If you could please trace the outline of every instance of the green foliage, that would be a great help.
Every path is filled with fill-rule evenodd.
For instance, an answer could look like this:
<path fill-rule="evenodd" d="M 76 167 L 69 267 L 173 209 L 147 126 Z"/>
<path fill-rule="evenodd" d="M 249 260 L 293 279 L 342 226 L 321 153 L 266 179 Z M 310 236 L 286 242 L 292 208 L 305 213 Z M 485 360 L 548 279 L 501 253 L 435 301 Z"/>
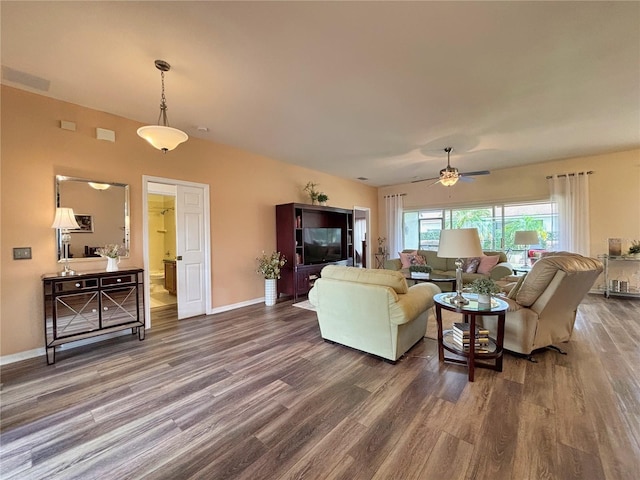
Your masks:
<path fill-rule="evenodd" d="M 257 273 L 262 275 L 266 279 L 280 279 L 280 272 L 281 268 L 286 262 L 285 256 L 280 253 L 275 251 L 268 255 L 263 251 L 261 257 L 257 257 L 258 265 Z"/>
<path fill-rule="evenodd" d="M 629 249 L 629 254 L 640 254 L 640 241 L 634 240 L 633 242 L 632 240 L 632 244 Z"/>
<path fill-rule="evenodd" d="M 496 294 L 501 292 L 501 288 L 492 280 L 488 278 L 480 278 L 473 281 L 469 286 L 471 292 L 479 294 L 486 295 Z"/>
<path fill-rule="evenodd" d="M 412 265 L 409 267 L 409 271 L 412 272 L 431 273 L 432 269 L 433 268 L 428 265 Z"/>

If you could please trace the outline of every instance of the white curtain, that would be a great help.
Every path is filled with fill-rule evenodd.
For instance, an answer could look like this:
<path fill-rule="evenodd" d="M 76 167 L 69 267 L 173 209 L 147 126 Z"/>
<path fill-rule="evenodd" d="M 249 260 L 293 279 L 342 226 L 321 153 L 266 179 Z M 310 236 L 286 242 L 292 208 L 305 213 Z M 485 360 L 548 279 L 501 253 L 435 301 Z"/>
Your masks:
<path fill-rule="evenodd" d="M 391 195 L 385 196 L 386 223 L 387 227 L 387 252 L 393 259 L 403 248 L 402 222 L 403 212 L 403 196 L 400 194 Z"/>
<path fill-rule="evenodd" d="M 549 180 L 549 185 L 551 196 L 551 201 L 556 209 L 558 225 L 554 225 L 554 230 L 559 232 L 559 236 L 557 246 L 554 250 L 568 251 L 588 256 L 590 255 L 589 193 L 589 175 L 585 172 L 577 172 L 564 175 L 554 175 Z"/>
<path fill-rule="evenodd" d="M 362 266 L 362 258 L 365 253 L 362 247 L 362 243 L 366 238 L 366 218 L 356 218 L 354 224 L 354 248 L 356 252 L 356 262 L 357 266 Z M 370 249 L 370 246 L 367 247 Z"/>

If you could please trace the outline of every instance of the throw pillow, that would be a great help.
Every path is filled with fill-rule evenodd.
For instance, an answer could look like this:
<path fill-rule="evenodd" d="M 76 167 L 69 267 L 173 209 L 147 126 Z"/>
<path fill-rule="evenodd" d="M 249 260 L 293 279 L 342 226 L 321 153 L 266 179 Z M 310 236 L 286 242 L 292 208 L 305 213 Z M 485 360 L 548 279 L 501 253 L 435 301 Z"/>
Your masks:
<path fill-rule="evenodd" d="M 408 268 L 412 265 L 426 265 L 425 258 L 417 254 L 417 250 L 412 252 L 399 252 L 400 257 L 402 265 L 402 268 Z"/>
<path fill-rule="evenodd" d="M 480 257 L 471 257 L 473 258 L 469 258 L 465 259 L 462 268 L 464 273 L 476 273 L 477 270 L 480 263 Z"/>
<path fill-rule="evenodd" d="M 499 256 L 484 256 L 480 258 L 480 263 L 477 269 L 477 273 L 484 274 L 489 274 L 492 269 L 498 264 L 499 260 Z"/>
<path fill-rule="evenodd" d="M 513 299 L 515 300 L 517 294 L 520 289 L 525 278 L 527 274 L 525 273 L 524 275 L 520 276 L 517 282 L 509 292 L 507 296 L 507 298 Z"/>

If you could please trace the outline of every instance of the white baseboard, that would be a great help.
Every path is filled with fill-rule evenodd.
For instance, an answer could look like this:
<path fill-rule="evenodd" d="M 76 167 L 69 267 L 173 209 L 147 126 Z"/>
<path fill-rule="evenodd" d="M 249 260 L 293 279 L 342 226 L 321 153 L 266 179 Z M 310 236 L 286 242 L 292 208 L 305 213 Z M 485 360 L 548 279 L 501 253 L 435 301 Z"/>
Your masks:
<path fill-rule="evenodd" d="M 70 342 L 59 346 L 59 350 L 66 350 L 120 336 L 130 334 L 129 329 L 120 331 L 81 340 L 74 342 Z M 32 350 L 0 357 L 0 365 L 4 365 L 36 357 L 45 355 L 45 348 L 39 348 Z M 221 313 L 256 304 L 265 302 L 264 296 L 259 298 L 219 307 L 213 308 L 207 313 L 209 315 Z"/>
<path fill-rule="evenodd" d="M 4 365 L 36 357 L 45 355 L 45 348 L 39 348 L 31 350 L 14 354 L 2 356 L 0 358 L 0 365 Z"/>
<path fill-rule="evenodd" d="M 224 306 L 212 308 L 207 314 L 210 315 L 214 314 L 221 313 L 256 304 L 265 302 L 265 297 L 261 297 L 259 298 L 250 300 Z"/>

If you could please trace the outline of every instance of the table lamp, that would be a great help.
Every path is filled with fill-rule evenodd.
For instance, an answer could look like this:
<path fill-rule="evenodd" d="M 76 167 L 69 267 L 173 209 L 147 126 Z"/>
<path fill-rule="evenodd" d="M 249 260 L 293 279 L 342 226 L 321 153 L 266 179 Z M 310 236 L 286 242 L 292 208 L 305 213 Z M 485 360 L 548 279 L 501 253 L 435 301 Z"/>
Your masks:
<path fill-rule="evenodd" d="M 60 273 L 61 276 L 65 276 L 74 275 L 75 273 L 69 266 L 68 254 L 70 239 L 69 229 L 79 229 L 80 227 L 76 221 L 74 213 L 72 208 L 58 207 L 56 210 L 55 217 L 51 227 L 59 230 L 62 249 L 62 259 L 64 262 L 64 269 Z"/>
<path fill-rule="evenodd" d="M 449 229 L 441 230 L 437 256 L 445 258 L 456 258 L 456 296 L 451 299 L 451 303 L 458 306 L 465 305 L 470 302 L 462 296 L 462 272 L 463 258 L 482 257 L 483 253 L 477 228 L 465 228 L 461 229 Z"/>
<path fill-rule="evenodd" d="M 528 266 L 527 264 L 528 252 L 530 245 L 535 245 L 539 243 L 539 240 L 537 231 L 515 231 L 514 244 L 517 245 L 521 245 L 525 246 L 525 251 L 523 263 L 524 268 Z"/>

